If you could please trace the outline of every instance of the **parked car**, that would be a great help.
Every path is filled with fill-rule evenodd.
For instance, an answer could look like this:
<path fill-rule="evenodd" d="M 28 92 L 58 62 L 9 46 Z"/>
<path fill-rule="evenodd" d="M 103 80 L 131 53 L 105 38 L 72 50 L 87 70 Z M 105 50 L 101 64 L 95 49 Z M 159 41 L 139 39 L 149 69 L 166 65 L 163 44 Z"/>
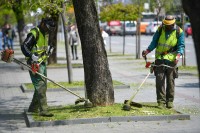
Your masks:
<path fill-rule="evenodd" d="M 134 21 L 125 21 L 125 31 L 125 35 L 135 35 L 136 33 L 136 22 Z M 124 24 L 122 21 L 121 24 L 122 22 L 122 26 L 121 30 L 120 35 L 124 35 Z"/>
<path fill-rule="evenodd" d="M 108 22 L 108 26 L 107 26 L 105 31 L 110 35 L 119 35 L 122 29 L 121 30 L 122 25 L 120 21 L 116 20 L 114 21 L 112 21 Z"/>
<path fill-rule="evenodd" d="M 161 24 L 163 23 L 159 21 L 160 22 L 154 21 L 154 22 L 150 22 L 148 26 L 147 24 L 146 31 L 146 35 L 153 35 Z"/>
<path fill-rule="evenodd" d="M 190 35 L 192 35 L 192 31 L 191 24 L 190 23 L 186 23 L 184 26 L 185 32 L 185 36 L 188 37 Z"/>

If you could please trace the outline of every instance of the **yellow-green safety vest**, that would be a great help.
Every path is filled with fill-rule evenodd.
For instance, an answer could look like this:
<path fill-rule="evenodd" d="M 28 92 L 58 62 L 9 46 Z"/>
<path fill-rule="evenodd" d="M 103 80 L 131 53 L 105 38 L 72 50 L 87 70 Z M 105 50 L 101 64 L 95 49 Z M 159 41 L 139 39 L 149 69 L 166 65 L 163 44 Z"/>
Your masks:
<path fill-rule="evenodd" d="M 166 39 L 165 34 L 165 30 L 162 30 L 158 43 L 157 48 L 156 46 L 155 58 L 158 59 L 165 59 L 170 61 L 174 61 L 176 57 L 177 53 L 176 51 L 170 52 L 169 50 L 176 46 L 178 41 L 177 36 L 177 30 L 172 31 L 172 32 L 169 36 L 167 40 Z M 180 33 L 183 32 L 182 29 L 180 29 Z M 167 53 L 165 54 L 162 53 Z"/>
<path fill-rule="evenodd" d="M 32 34 L 33 34 L 36 39 L 37 37 L 37 41 L 36 46 L 35 44 L 31 51 L 31 53 L 37 53 L 39 57 L 38 62 L 42 62 L 43 61 L 45 62 L 47 60 L 47 56 L 46 53 L 48 49 L 48 43 L 47 39 L 48 39 L 47 35 L 43 36 L 43 35 L 39 29 L 38 27 L 35 28 L 30 31 Z"/>

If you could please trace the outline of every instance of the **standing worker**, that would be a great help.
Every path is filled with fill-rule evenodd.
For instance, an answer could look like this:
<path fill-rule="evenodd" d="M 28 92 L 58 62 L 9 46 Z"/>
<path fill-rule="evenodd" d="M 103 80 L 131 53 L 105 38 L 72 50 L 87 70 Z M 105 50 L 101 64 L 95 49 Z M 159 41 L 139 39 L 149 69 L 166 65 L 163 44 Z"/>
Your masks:
<path fill-rule="evenodd" d="M 164 66 L 155 67 L 154 69 L 154 73 L 156 77 L 156 90 L 158 107 L 161 108 L 165 108 L 165 103 L 167 108 L 173 108 L 174 95 L 175 79 L 176 78 L 178 78 L 178 71 L 177 64 L 179 60 L 181 55 L 183 55 L 184 49 L 185 49 L 184 38 L 184 33 L 182 29 L 176 25 L 175 24 L 175 19 L 172 15 L 167 15 L 163 21 L 163 23 L 158 29 L 154 35 L 152 41 L 148 47 L 147 49 L 142 52 L 142 56 L 145 57 L 145 56 L 156 48 L 155 55 L 155 65 L 159 65 L 163 64 L 171 67 L 173 68 L 171 68 Z M 165 77 L 166 79 L 166 91 L 165 88 Z"/>
<path fill-rule="evenodd" d="M 54 21 L 50 18 L 43 18 L 39 26 L 33 28 L 27 36 L 21 47 L 21 49 L 24 55 L 26 56 L 28 66 L 29 65 L 33 65 L 33 63 L 38 63 L 39 65 L 40 63 L 38 72 L 44 75 L 45 76 L 47 76 L 46 65 L 47 58 L 50 51 L 51 51 L 52 47 L 48 47 L 47 34 L 54 31 L 55 29 L 55 25 Z M 33 73 L 34 72 L 29 71 L 31 79 L 35 89 L 31 104 L 30 105 L 28 111 L 29 112 L 38 112 L 38 108 L 39 110 L 39 115 L 42 116 L 50 117 L 54 115 L 50 113 L 49 114 L 48 110 L 46 94 L 47 86 L 47 80 L 42 77 L 38 75 Z"/>

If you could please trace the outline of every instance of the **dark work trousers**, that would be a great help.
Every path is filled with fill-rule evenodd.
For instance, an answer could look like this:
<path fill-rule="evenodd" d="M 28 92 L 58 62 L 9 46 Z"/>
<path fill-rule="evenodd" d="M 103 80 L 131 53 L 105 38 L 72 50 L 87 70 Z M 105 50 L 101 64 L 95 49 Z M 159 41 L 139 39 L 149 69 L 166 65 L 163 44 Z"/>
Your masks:
<path fill-rule="evenodd" d="M 72 44 L 71 47 L 72 57 L 73 61 L 74 59 L 78 59 L 77 50 L 77 45 Z"/>
<path fill-rule="evenodd" d="M 29 107 L 29 109 L 32 105 L 32 108 L 39 108 L 39 110 L 40 112 L 45 111 L 47 111 L 48 106 L 47 105 L 46 91 L 47 89 L 47 80 L 39 75 L 35 74 L 33 74 L 33 73 L 29 71 L 31 79 L 35 89 L 33 96 L 32 101 Z M 47 76 L 46 65 L 45 63 L 41 63 L 39 69 L 39 73 L 44 74 L 42 75 Z M 33 107 L 34 106 L 36 107 Z"/>
<path fill-rule="evenodd" d="M 159 67 L 155 67 L 155 71 L 156 81 L 156 87 L 157 101 L 158 103 L 162 103 L 164 104 L 168 102 L 172 102 L 174 101 L 175 85 L 175 78 L 177 73 L 178 73 L 174 62 L 170 62 L 166 60 L 156 60 L 155 63 L 157 65 L 163 64 L 176 68 L 168 68 L 163 66 Z M 165 84 L 166 82 L 166 86 L 165 88 Z"/>

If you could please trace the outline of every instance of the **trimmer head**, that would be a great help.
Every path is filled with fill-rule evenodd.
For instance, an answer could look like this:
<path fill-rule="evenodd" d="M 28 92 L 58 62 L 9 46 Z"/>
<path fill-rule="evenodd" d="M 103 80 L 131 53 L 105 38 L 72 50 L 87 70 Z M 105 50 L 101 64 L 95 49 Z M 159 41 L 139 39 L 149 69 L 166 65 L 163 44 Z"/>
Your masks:
<path fill-rule="evenodd" d="M 134 102 L 133 101 L 129 102 L 129 100 L 125 100 L 124 103 L 123 110 L 130 111 L 131 110 L 131 106 L 138 107 L 138 108 L 142 108 L 142 104 Z"/>
<path fill-rule="evenodd" d="M 90 102 L 89 101 L 88 99 L 80 98 L 75 101 L 75 105 L 81 103 L 81 102 L 85 102 L 84 105 L 86 108 L 92 108 L 93 106 L 94 105 Z"/>
<path fill-rule="evenodd" d="M 1 52 L 1 60 L 7 63 L 9 63 L 13 61 L 14 55 L 14 51 L 11 49 L 7 49 Z"/>
<path fill-rule="evenodd" d="M 123 109 L 123 110 L 128 111 L 132 110 L 131 109 L 131 106 L 127 104 L 124 104 Z"/>

